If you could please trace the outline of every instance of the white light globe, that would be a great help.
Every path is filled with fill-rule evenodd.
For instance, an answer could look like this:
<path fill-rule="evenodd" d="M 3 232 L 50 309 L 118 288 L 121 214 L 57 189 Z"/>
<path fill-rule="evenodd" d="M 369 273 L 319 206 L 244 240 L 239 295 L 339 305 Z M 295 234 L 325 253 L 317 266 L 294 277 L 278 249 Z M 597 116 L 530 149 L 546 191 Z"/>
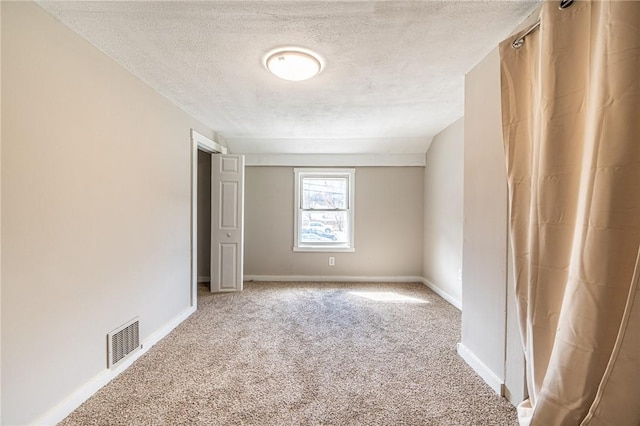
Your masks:
<path fill-rule="evenodd" d="M 273 53 L 267 58 L 266 63 L 267 68 L 275 75 L 280 78 L 291 81 L 303 81 L 311 78 L 320 72 L 321 68 L 321 63 L 319 59 L 309 53 L 292 50 L 281 50 Z"/>

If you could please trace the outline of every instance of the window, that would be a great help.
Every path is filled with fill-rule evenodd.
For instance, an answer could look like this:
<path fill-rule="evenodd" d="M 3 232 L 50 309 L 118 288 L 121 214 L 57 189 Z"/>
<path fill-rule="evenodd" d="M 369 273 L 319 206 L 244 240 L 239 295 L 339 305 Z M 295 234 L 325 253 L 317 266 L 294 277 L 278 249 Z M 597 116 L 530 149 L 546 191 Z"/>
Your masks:
<path fill-rule="evenodd" d="M 354 187 L 355 169 L 317 169 L 295 168 L 295 208 L 294 251 L 354 251 Z"/>

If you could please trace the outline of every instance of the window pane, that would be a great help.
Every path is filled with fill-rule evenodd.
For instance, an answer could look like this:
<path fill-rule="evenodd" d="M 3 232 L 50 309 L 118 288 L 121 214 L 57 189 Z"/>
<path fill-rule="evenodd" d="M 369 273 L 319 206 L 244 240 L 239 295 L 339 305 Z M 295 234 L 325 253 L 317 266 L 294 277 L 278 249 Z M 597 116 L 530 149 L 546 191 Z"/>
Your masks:
<path fill-rule="evenodd" d="M 347 201 L 347 178 L 302 178 L 302 209 L 344 209 L 348 208 Z"/>
<path fill-rule="evenodd" d="M 301 213 L 302 223 L 300 234 L 300 243 L 345 243 L 349 242 L 349 226 L 347 219 L 347 212 L 343 211 L 329 212 L 314 212 L 304 211 Z"/>

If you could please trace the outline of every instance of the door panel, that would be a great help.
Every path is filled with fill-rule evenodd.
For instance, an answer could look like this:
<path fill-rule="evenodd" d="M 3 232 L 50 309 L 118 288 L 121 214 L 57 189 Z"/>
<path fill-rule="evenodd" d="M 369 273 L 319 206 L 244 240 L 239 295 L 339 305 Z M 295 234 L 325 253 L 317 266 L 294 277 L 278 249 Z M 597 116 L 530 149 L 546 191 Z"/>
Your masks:
<path fill-rule="evenodd" d="M 216 292 L 241 291 L 243 287 L 243 250 L 244 188 L 244 157 L 239 155 L 221 154 L 214 154 L 212 158 L 212 203 L 216 203 L 212 206 L 211 291 Z"/>
<path fill-rule="evenodd" d="M 237 263 L 238 244 L 232 243 L 220 243 L 220 250 L 219 262 L 220 274 L 220 291 L 235 291 L 237 286 L 237 271 L 235 266 Z"/>
<path fill-rule="evenodd" d="M 239 208 L 238 197 L 238 182 L 221 182 L 221 196 L 219 201 L 223 204 L 221 205 L 220 226 L 221 229 L 234 229 L 238 228 L 238 212 Z"/>

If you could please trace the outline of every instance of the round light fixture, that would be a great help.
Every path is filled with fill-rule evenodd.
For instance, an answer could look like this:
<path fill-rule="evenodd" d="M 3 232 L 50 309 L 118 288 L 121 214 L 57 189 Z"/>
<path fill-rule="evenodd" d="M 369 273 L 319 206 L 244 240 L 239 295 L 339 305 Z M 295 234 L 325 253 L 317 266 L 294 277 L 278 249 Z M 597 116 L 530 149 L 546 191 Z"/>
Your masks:
<path fill-rule="evenodd" d="M 274 51 L 267 55 L 265 62 L 267 69 L 275 75 L 280 78 L 291 81 L 301 81 L 309 79 L 318 74 L 322 68 L 322 63 L 318 56 L 307 50 L 296 48 L 285 48 Z"/>

